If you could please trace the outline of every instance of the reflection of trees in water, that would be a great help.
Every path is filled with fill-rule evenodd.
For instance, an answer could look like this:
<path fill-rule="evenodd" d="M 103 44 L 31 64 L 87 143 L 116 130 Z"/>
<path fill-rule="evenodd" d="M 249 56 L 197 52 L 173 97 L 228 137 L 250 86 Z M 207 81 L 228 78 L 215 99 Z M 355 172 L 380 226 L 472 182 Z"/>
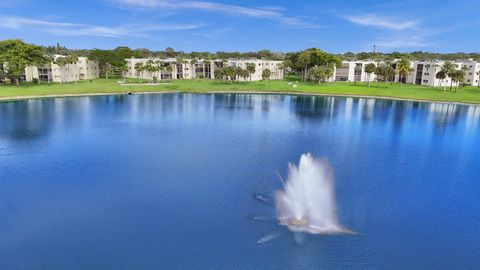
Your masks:
<path fill-rule="evenodd" d="M 4 103 L 0 104 L 0 130 L 0 137 L 15 141 L 32 140 L 48 134 L 51 129 L 53 124 L 50 120 L 55 115 L 54 106 L 54 100 L 50 99 L 43 100 L 21 101 Z"/>
<path fill-rule="evenodd" d="M 298 117 L 302 119 L 305 118 L 309 118 L 324 119 L 332 117 L 338 113 L 339 106 L 339 102 L 336 102 L 337 97 L 330 97 L 308 96 L 304 96 L 301 95 L 297 96 L 292 96 L 292 106 L 293 110 Z"/>
<path fill-rule="evenodd" d="M 392 119 L 392 126 L 395 131 L 400 131 L 402 127 L 406 117 L 410 117 L 412 115 L 409 115 L 408 110 L 410 106 L 411 102 L 399 101 L 394 101 L 392 108 L 392 114 L 393 112 Z"/>
<path fill-rule="evenodd" d="M 469 106 L 466 113 L 466 121 L 465 126 L 466 124 L 466 130 L 470 132 L 476 130 L 476 129 L 480 123 L 480 106 Z"/>
<path fill-rule="evenodd" d="M 253 100 L 252 95 L 246 94 L 215 94 L 214 97 L 214 101 L 215 109 L 241 110 L 253 110 L 254 108 L 254 104 Z"/>
<path fill-rule="evenodd" d="M 372 119 L 376 120 L 380 120 L 382 122 L 387 122 L 389 119 L 391 115 L 392 109 L 395 105 L 395 101 L 393 100 L 383 99 L 380 99 L 376 100 Z"/>
<path fill-rule="evenodd" d="M 433 121 L 435 127 L 437 131 L 444 131 L 448 127 L 452 127 L 456 125 L 459 121 L 462 109 L 459 107 L 464 107 L 456 104 L 431 103 L 430 102 L 429 106 L 429 117 L 431 121 Z"/>
<path fill-rule="evenodd" d="M 243 110 L 248 112 L 253 110 L 271 113 L 272 107 L 276 110 L 284 110 L 287 106 L 299 119 L 331 119 L 343 116 L 345 119 L 366 122 L 376 121 L 382 123 L 390 122 L 393 129 L 397 131 L 401 130 L 406 121 L 428 125 L 433 122 L 433 128 L 438 132 L 443 132 L 450 127 L 455 127 L 464 120 L 466 130 L 472 130 L 477 127 L 480 120 L 480 107 L 451 104 L 411 102 L 381 99 L 351 98 L 293 95 L 229 94 L 208 94 L 204 95 L 184 94 L 150 95 L 119 95 L 88 97 L 47 99 L 0 103 L 0 137 L 12 140 L 33 140 L 49 134 L 55 129 L 82 128 L 92 122 L 91 119 L 100 115 L 104 118 L 99 123 L 104 125 L 130 117 L 147 117 L 160 116 L 166 113 L 176 113 L 181 114 L 187 112 L 194 113 L 198 110 L 207 110 L 212 112 L 217 109 L 235 111 Z"/>
<path fill-rule="evenodd" d="M 404 101 L 384 99 L 356 98 L 329 97 L 307 96 L 293 96 L 291 105 L 296 115 L 301 118 L 330 119 L 343 115 L 346 120 L 355 119 L 364 123 L 375 121 L 382 123 L 386 123 L 390 122 L 393 130 L 398 133 L 405 126 L 406 122 L 420 121 L 428 126 L 429 121 L 434 123 L 434 127 L 437 132 L 441 132 L 450 127 L 456 127 L 459 123 L 463 115 L 466 115 L 466 122 L 467 128 L 471 127 L 475 127 L 475 118 L 478 123 L 480 116 L 480 109 L 474 109 L 480 107 L 472 106 L 466 106 L 453 104 L 431 103 Z"/>
<path fill-rule="evenodd" d="M 0 103 L 0 137 L 12 140 L 23 140 L 25 141 L 38 139 L 42 137 L 47 136 L 56 128 L 61 128 L 67 130 L 73 126 L 77 126 L 91 115 L 104 114 L 110 104 L 126 103 L 126 99 L 125 95 L 116 95 L 114 96 L 76 97 L 63 98 L 41 99 Z"/>
<path fill-rule="evenodd" d="M 279 105 L 284 102 L 286 96 L 282 95 L 275 95 L 253 94 L 213 94 L 214 100 L 214 109 L 240 110 L 245 110 L 249 111 L 258 108 L 265 112 L 269 111 L 272 103 Z"/>

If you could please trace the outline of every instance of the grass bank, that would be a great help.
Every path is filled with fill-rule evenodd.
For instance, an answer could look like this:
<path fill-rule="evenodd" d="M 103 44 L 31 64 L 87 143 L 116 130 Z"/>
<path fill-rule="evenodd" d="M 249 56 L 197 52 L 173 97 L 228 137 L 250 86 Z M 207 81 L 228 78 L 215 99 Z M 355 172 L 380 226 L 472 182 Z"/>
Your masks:
<path fill-rule="evenodd" d="M 444 92 L 443 89 L 413 85 L 387 84 L 389 85 L 373 83 L 370 88 L 364 83 L 326 83 L 321 85 L 308 83 L 298 83 L 298 87 L 294 88 L 288 84 L 288 80 L 282 81 L 256 82 L 246 82 L 234 83 L 218 82 L 214 80 L 177 80 L 167 81 L 171 84 L 151 85 L 140 85 L 120 86 L 115 79 L 108 80 L 102 79 L 91 80 L 78 82 L 79 83 L 42 85 L 26 84 L 18 86 L 12 85 L 0 85 L 0 100 L 12 100 L 24 98 L 32 98 L 46 96 L 60 96 L 106 94 L 133 92 L 133 93 L 158 92 L 191 92 L 195 93 L 216 92 L 268 92 L 336 95 L 354 96 L 377 97 L 430 101 L 453 102 L 476 104 L 480 104 L 480 89 L 475 87 L 459 88 L 457 92 Z M 136 79 L 130 83 L 139 83 Z M 291 81 L 296 79 L 291 77 Z"/>

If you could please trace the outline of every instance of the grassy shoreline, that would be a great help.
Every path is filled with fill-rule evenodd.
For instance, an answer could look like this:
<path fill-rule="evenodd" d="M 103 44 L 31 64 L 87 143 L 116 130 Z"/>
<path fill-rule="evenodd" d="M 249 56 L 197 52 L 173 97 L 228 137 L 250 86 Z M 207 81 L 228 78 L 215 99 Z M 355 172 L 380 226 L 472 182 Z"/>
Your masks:
<path fill-rule="evenodd" d="M 7 85 L 0 86 L 0 101 L 10 101 L 43 98 L 123 94 L 130 92 L 139 94 L 183 92 L 194 93 L 220 93 L 224 92 L 237 93 L 291 94 L 333 96 L 345 96 L 404 100 L 430 102 L 438 102 L 480 105 L 480 89 L 475 87 L 467 87 L 459 89 L 457 93 L 446 91 L 442 89 L 413 85 L 389 85 L 373 83 L 370 88 L 364 83 L 328 83 L 322 85 L 307 83 L 295 83 L 299 86 L 295 89 L 286 81 L 269 81 L 267 85 L 263 82 L 242 82 L 233 84 L 211 80 L 178 80 L 170 81 L 170 84 L 152 85 L 135 85 L 121 86 L 114 80 L 97 79 L 92 81 L 82 81 L 78 83 L 41 85 L 26 84 L 21 86 Z"/>

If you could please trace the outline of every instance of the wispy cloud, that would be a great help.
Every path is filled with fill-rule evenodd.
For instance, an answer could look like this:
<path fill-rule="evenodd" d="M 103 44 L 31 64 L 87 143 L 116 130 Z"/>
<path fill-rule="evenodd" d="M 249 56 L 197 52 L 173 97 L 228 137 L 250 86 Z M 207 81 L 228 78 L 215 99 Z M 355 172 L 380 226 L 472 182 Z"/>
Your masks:
<path fill-rule="evenodd" d="M 348 16 L 344 17 L 346 20 L 359 25 L 365 26 L 369 26 L 399 31 L 404 30 L 415 29 L 418 27 L 418 23 L 416 21 L 408 20 L 396 20 L 392 18 L 384 16 L 380 16 L 375 14 L 367 14 L 365 15 Z"/>
<path fill-rule="evenodd" d="M 223 28 L 207 31 L 206 31 L 198 33 L 194 33 L 194 35 L 195 35 L 207 38 L 217 38 L 224 35 L 225 33 L 233 31 L 235 29 L 228 27 L 224 28 Z"/>
<path fill-rule="evenodd" d="M 109 0 L 124 6 L 143 8 L 175 9 L 191 9 L 211 11 L 236 15 L 241 16 L 274 20 L 286 26 L 294 28 L 317 28 L 321 26 L 307 21 L 298 17 L 285 15 L 283 8 L 279 7 L 265 7 L 261 8 L 249 7 L 234 5 L 202 1 L 183 1 L 161 0 Z"/>
<path fill-rule="evenodd" d="M 390 49 L 415 48 L 432 46 L 432 43 L 428 42 L 423 38 L 419 36 L 406 36 L 404 37 L 393 37 L 386 39 L 377 40 L 375 43 L 379 48 Z"/>
<path fill-rule="evenodd" d="M 0 14 L 0 21 L 2 21 L 0 28 L 4 28 L 20 30 L 27 29 L 33 29 L 37 31 L 45 32 L 61 36 L 87 36 L 110 37 L 117 37 L 140 36 L 152 32 L 173 31 L 197 29 L 205 25 L 201 23 L 187 24 L 158 24 L 160 23 L 146 25 L 140 24 L 132 24 L 109 27 L 111 26 L 101 26 L 97 25 L 62 22 L 56 22 L 44 20 L 13 16 L 5 15 Z"/>

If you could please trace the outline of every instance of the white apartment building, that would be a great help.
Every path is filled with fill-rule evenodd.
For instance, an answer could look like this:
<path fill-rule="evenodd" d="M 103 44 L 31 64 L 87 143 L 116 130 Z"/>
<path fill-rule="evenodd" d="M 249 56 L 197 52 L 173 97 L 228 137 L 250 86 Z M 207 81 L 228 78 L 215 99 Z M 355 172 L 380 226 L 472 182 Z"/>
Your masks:
<path fill-rule="evenodd" d="M 248 63 L 254 63 L 256 66 L 255 73 L 253 73 L 251 77 L 252 81 L 257 81 L 262 80 L 262 70 L 269 69 L 272 75 L 270 79 L 275 80 L 280 80 L 284 78 L 284 73 L 282 67 L 283 61 L 276 61 L 252 59 L 209 60 L 195 60 L 185 59 L 187 60 L 171 58 L 167 59 L 147 58 L 138 59 L 134 58 L 130 59 L 126 59 L 128 70 L 124 75 L 130 78 L 138 78 L 151 80 L 186 79 L 192 79 L 201 78 L 214 79 L 214 73 L 215 69 L 229 66 L 238 67 L 245 69 Z M 143 72 L 139 71 L 134 67 L 139 63 L 145 64 L 150 61 L 152 61 L 163 68 L 161 71 L 149 72 Z M 239 78 L 239 80 L 244 80 L 243 78 Z"/>
<path fill-rule="evenodd" d="M 436 61 L 417 61 L 413 62 L 413 70 L 408 77 L 407 83 L 427 86 L 434 87 L 448 86 L 452 85 L 454 86 L 458 86 L 458 83 L 454 82 L 452 84 L 451 78 L 448 77 L 442 80 L 436 78 L 437 73 L 441 70 L 445 62 L 446 61 L 440 61 L 434 60 Z M 461 69 L 461 65 L 453 62 L 455 69 Z"/>
<path fill-rule="evenodd" d="M 452 80 L 448 77 L 442 80 L 436 78 L 436 74 L 441 70 L 445 62 L 446 61 L 433 60 L 435 61 L 412 61 L 410 64 L 411 72 L 406 76 L 402 77 L 398 74 L 396 74 L 394 82 L 401 82 L 411 84 L 415 84 L 433 87 L 450 86 Z M 375 74 L 371 74 L 370 79 L 365 71 L 365 66 L 370 63 L 372 63 L 377 66 L 380 62 L 370 61 L 343 61 L 341 67 L 335 68 L 333 77 L 326 81 L 334 82 L 361 82 L 374 81 L 377 79 Z M 469 85 L 479 85 L 480 77 L 477 73 L 480 69 L 480 64 L 472 60 L 466 61 L 458 61 L 452 62 L 457 70 L 463 69 L 466 72 L 465 83 Z M 392 67 L 396 70 L 398 60 L 394 60 L 392 63 Z M 452 86 L 458 86 L 458 82 L 453 82 Z"/>
<path fill-rule="evenodd" d="M 476 63 L 478 62 L 472 60 L 472 59 L 467 60 L 469 61 L 460 62 L 461 68 L 461 69 L 465 71 L 466 75 L 465 76 L 465 84 L 470 85 L 476 86 L 480 85 L 480 75 L 477 73 L 480 72 L 480 63 Z"/>
<path fill-rule="evenodd" d="M 334 68 L 334 72 L 333 77 L 328 79 L 327 81 L 348 82 L 367 82 L 368 80 L 372 81 L 376 81 L 376 76 L 373 72 L 370 76 L 365 72 L 366 65 L 372 63 L 373 63 L 376 67 L 377 63 L 373 61 L 342 61 L 342 66 Z"/>
<path fill-rule="evenodd" d="M 268 69 L 271 71 L 271 75 L 270 80 L 282 80 L 284 77 L 284 72 L 282 68 L 283 61 L 260 60 L 258 59 L 244 59 L 240 60 L 231 60 L 227 61 L 227 66 L 242 67 L 240 68 L 246 69 L 248 64 L 253 62 L 256 66 L 255 73 L 251 74 L 251 81 L 258 81 L 262 80 L 262 76 L 263 70 Z M 240 81 L 244 80 L 248 81 L 250 78 L 239 78 Z"/>
<path fill-rule="evenodd" d="M 50 63 L 47 65 L 39 67 L 34 66 L 30 66 L 25 68 L 25 74 L 23 79 L 26 81 L 32 81 L 37 78 L 40 81 L 44 81 L 55 82 L 59 83 L 93 79 L 99 77 L 99 69 L 97 61 L 90 60 L 86 57 L 79 57 L 77 62 L 68 64 L 64 66 L 60 66 L 54 62 Z M 59 58 L 65 56 L 59 55 L 55 55 L 54 58 L 56 61 Z"/>

